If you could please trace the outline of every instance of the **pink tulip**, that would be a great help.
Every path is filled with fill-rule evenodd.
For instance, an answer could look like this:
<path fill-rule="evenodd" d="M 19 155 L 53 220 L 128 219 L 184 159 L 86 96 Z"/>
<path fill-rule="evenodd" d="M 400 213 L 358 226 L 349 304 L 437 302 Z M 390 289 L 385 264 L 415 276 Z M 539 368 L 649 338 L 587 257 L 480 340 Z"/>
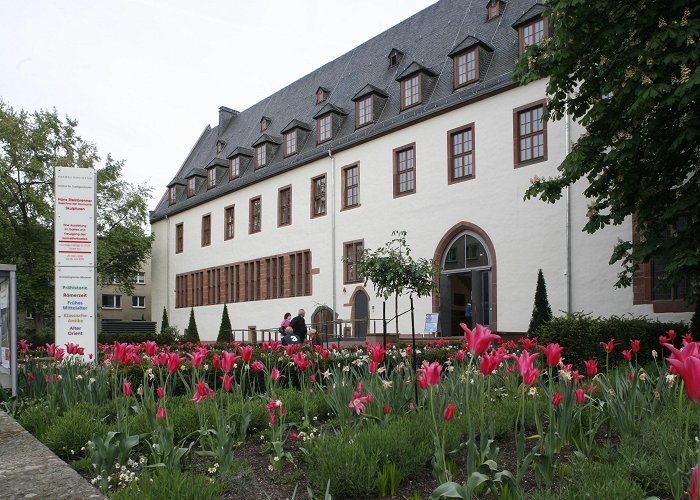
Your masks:
<path fill-rule="evenodd" d="M 699 343 L 693 342 L 688 344 L 680 351 L 670 344 L 665 344 L 672 352 L 671 357 L 667 358 L 668 362 L 683 379 L 687 396 L 692 401 L 696 403 L 700 403 L 700 360 Z"/>
<path fill-rule="evenodd" d="M 252 357 L 253 351 L 253 347 L 251 346 L 242 346 L 240 349 L 241 354 L 241 358 L 246 362 L 250 361 Z"/>
<path fill-rule="evenodd" d="M 583 389 L 579 388 L 574 391 L 575 395 L 575 399 L 577 403 L 584 403 L 585 401 L 585 392 Z"/>
<path fill-rule="evenodd" d="M 263 371 L 265 367 L 264 366 L 259 360 L 255 360 L 250 366 L 251 370 L 255 372 Z"/>
<path fill-rule="evenodd" d="M 309 365 L 309 361 L 305 359 L 304 354 L 301 350 L 292 356 L 293 361 L 299 369 L 303 372 L 307 369 Z"/>
<path fill-rule="evenodd" d="M 221 365 L 221 356 L 217 353 L 218 354 L 214 354 L 212 360 L 212 365 L 215 370 L 216 370 L 220 369 Z"/>
<path fill-rule="evenodd" d="M 372 398 L 370 393 L 366 396 L 362 396 L 359 392 L 355 392 L 348 406 L 350 408 L 354 410 L 358 416 L 366 410 L 365 403 L 369 403 Z"/>
<path fill-rule="evenodd" d="M 128 397 L 131 396 L 132 392 L 131 382 L 124 382 L 123 385 L 123 391 L 124 395 Z"/>
<path fill-rule="evenodd" d="M 273 368 L 271 372 L 271 379 L 275 381 L 279 379 L 281 377 L 281 373 L 277 368 Z"/>
<path fill-rule="evenodd" d="M 150 341 L 145 341 L 143 345 L 145 353 L 150 357 L 151 357 L 157 354 L 158 350 L 158 344 L 154 341 L 152 341 L 148 340 Z"/>
<path fill-rule="evenodd" d="M 489 353 L 484 353 L 481 358 L 479 368 L 481 373 L 486 376 L 489 376 L 499 368 L 502 362 L 506 360 L 508 356 L 502 348 L 492 351 Z"/>
<path fill-rule="evenodd" d="M 161 419 L 165 419 L 166 417 L 166 410 L 164 407 L 160 406 L 159 405 L 157 412 L 157 418 Z"/>
<path fill-rule="evenodd" d="M 72 343 L 68 342 L 70 343 L 66 343 L 66 353 L 71 354 L 84 355 L 84 348 L 79 346 L 78 344 Z"/>
<path fill-rule="evenodd" d="M 539 346 L 540 349 L 545 353 L 547 365 L 550 367 L 555 367 L 560 362 L 563 349 L 558 343 L 550 343 L 545 347 Z"/>
<path fill-rule="evenodd" d="M 196 403 L 200 402 L 207 397 L 214 400 L 214 391 L 208 387 L 205 381 L 201 381 L 196 384 L 196 391 L 192 399 Z"/>
<path fill-rule="evenodd" d="M 687 333 L 683 335 L 683 340 L 684 344 L 687 344 L 693 342 L 693 338 L 691 333 Z"/>
<path fill-rule="evenodd" d="M 165 394 L 164 388 L 159 386 L 156 390 L 156 395 L 157 393 L 158 398 L 163 398 Z"/>
<path fill-rule="evenodd" d="M 586 368 L 587 374 L 587 375 L 592 377 L 596 375 L 598 370 L 597 367 L 597 360 L 593 359 L 591 360 L 585 360 L 584 363 Z"/>
<path fill-rule="evenodd" d="M 535 384 L 536 381 L 541 371 L 537 368 L 530 368 L 530 369 L 526 371 L 523 375 L 523 380 L 525 384 L 530 386 Z"/>
<path fill-rule="evenodd" d="M 290 432 L 289 435 L 290 439 L 293 440 L 297 440 L 298 438 L 298 434 L 294 432 Z"/>
<path fill-rule="evenodd" d="M 537 337 L 531 339 L 527 337 L 522 337 L 518 339 L 518 341 L 523 347 L 526 350 L 534 349 L 537 345 Z"/>
<path fill-rule="evenodd" d="M 613 338 L 606 343 L 601 341 L 601 345 L 606 353 L 611 353 L 616 345 Z"/>
<path fill-rule="evenodd" d="M 624 350 L 623 349 L 622 354 L 625 360 L 630 361 L 631 361 L 632 357 L 632 350 Z"/>
<path fill-rule="evenodd" d="M 502 339 L 499 335 L 492 334 L 490 330 L 480 324 L 476 324 L 475 328 L 471 331 L 465 323 L 460 323 L 460 326 L 464 332 L 467 342 L 468 350 L 474 354 L 479 355 L 483 354 L 489 347 L 492 341 Z"/>
<path fill-rule="evenodd" d="M 561 392 L 557 391 L 552 397 L 551 401 L 554 406 L 558 406 L 561 402 L 563 398 L 563 396 Z"/>
<path fill-rule="evenodd" d="M 456 353 L 456 358 L 459 362 L 463 361 L 466 355 L 465 351 L 464 351 L 461 350 Z"/>
<path fill-rule="evenodd" d="M 690 498 L 692 500 L 698 500 L 698 464 L 693 469 L 691 479 Z"/>
<path fill-rule="evenodd" d="M 634 339 L 636 340 L 630 340 L 631 346 L 631 351 L 636 353 L 640 351 L 640 340 Z"/>
<path fill-rule="evenodd" d="M 316 378 L 315 374 L 311 374 L 309 377 L 309 381 L 312 383 L 316 383 Z"/>
<path fill-rule="evenodd" d="M 443 368 L 441 364 L 437 362 L 432 362 L 429 365 L 427 361 L 424 361 L 422 367 L 416 371 L 421 373 L 418 379 L 424 379 L 426 387 L 430 385 L 438 385 L 440 378 L 440 374 Z M 421 382 L 421 387 L 423 388 Z"/>
<path fill-rule="evenodd" d="M 672 342 L 676 337 L 676 333 L 675 330 L 669 330 L 666 332 L 668 337 Z"/>
<path fill-rule="evenodd" d="M 373 360 L 370 360 L 369 367 L 369 372 L 372 373 L 372 374 L 376 372 L 378 368 L 378 363 Z"/>
<path fill-rule="evenodd" d="M 203 354 L 200 350 L 196 352 L 186 355 L 190 358 L 192 365 L 192 367 L 197 368 L 201 365 L 204 360 L 207 354 Z"/>
<path fill-rule="evenodd" d="M 168 354 L 167 369 L 171 374 L 177 372 L 181 364 L 185 359 L 184 357 L 180 357 L 177 352 L 172 352 Z"/>
<path fill-rule="evenodd" d="M 225 391 L 230 392 L 232 389 L 232 385 L 234 378 L 226 373 L 220 378 L 222 381 L 222 386 Z"/>
<path fill-rule="evenodd" d="M 523 350 L 519 357 L 513 354 L 509 355 L 510 358 L 515 359 L 518 369 L 519 374 L 522 375 L 531 370 L 533 367 L 534 360 L 539 356 L 539 353 L 531 354 L 526 350 Z"/>
<path fill-rule="evenodd" d="M 390 406 L 387 404 L 385 404 L 383 408 L 383 412 L 385 415 L 390 413 Z"/>
<path fill-rule="evenodd" d="M 379 343 L 375 343 L 377 344 L 373 346 L 371 344 L 368 349 L 369 352 L 373 361 L 378 364 L 382 363 L 384 360 L 386 350 L 381 347 Z"/>
<path fill-rule="evenodd" d="M 224 351 L 221 356 L 223 357 L 221 366 L 224 371 L 228 372 L 232 370 L 236 362 L 240 357 L 231 352 Z"/>
<path fill-rule="evenodd" d="M 32 373 L 28 373 L 27 375 L 27 379 L 28 383 L 31 383 L 34 379 L 34 375 Z"/>
<path fill-rule="evenodd" d="M 454 416 L 455 410 L 457 407 L 452 403 L 448 403 L 444 411 L 443 418 L 447 421 L 452 420 Z"/>

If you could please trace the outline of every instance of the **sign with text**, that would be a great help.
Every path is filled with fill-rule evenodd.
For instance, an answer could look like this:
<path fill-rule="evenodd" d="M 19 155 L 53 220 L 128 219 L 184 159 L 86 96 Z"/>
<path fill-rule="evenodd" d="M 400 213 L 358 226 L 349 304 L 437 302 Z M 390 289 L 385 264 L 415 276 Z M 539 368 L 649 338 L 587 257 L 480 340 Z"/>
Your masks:
<path fill-rule="evenodd" d="M 426 313 L 424 332 L 427 333 L 436 333 L 438 329 L 438 323 L 439 313 Z"/>
<path fill-rule="evenodd" d="M 56 167 L 55 172 L 55 251 L 57 266 L 95 266 L 95 173 L 94 169 Z"/>
<path fill-rule="evenodd" d="M 55 319 L 56 345 L 64 347 L 68 342 L 76 344 L 85 349 L 85 360 L 92 359 L 96 353 L 96 315 L 95 292 L 96 241 L 96 174 L 94 169 L 56 167 L 55 172 Z"/>

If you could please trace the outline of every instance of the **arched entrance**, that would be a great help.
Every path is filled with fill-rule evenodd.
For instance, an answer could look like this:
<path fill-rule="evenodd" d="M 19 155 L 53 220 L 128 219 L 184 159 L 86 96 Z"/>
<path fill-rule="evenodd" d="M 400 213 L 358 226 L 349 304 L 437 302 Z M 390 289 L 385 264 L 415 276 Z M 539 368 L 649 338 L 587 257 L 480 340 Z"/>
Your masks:
<path fill-rule="evenodd" d="M 369 297 L 363 288 L 358 287 L 353 294 L 350 300 L 350 302 L 352 309 L 351 317 L 352 321 L 352 331 L 351 335 L 356 338 L 366 338 L 368 332 L 369 318 Z"/>
<path fill-rule="evenodd" d="M 311 328 L 313 328 L 317 331 L 320 341 L 325 343 L 327 339 L 334 337 L 334 327 L 333 323 L 334 319 L 333 311 L 327 306 L 320 306 L 315 310 L 311 316 Z"/>
<path fill-rule="evenodd" d="M 486 234 L 477 226 L 467 223 L 460 223 L 448 232 L 437 247 L 434 261 L 441 264 L 439 288 L 439 297 L 433 298 L 433 312 L 439 312 L 441 334 L 445 336 L 457 336 L 462 334 L 459 323 L 465 323 L 472 328 L 477 322 L 495 331 L 496 327 L 496 291 L 495 254 L 492 243 Z"/>

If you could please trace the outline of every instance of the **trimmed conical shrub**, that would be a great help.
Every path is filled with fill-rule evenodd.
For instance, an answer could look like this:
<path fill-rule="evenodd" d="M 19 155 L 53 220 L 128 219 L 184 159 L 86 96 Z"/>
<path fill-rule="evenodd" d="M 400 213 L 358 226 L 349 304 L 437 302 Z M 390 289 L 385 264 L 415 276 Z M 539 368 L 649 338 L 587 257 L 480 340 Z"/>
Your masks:
<path fill-rule="evenodd" d="M 537 329 L 542 325 L 549 322 L 552 318 L 551 308 L 548 301 L 547 295 L 546 284 L 544 279 L 542 270 L 540 269 L 538 273 L 534 305 L 531 319 L 528 330 L 528 335 L 534 335 Z"/>
<path fill-rule="evenodd" d="M 196 343 L 200 341 L 196 323 L 195 316 L 193 308 L 191 308 L 191 312 L 188 326 L 185 332 L 183 339 L 184 342 L 189 342 Z"/>
<path fill-rule="evenodd" d="M 162 334 L 166 329 L 170 327 L 169 323 L 169 319 L 168 317 L 166 308 L 164 306 L 163 311 L 160 333 Z"/>
<path fill-rule="evenodd" d="M 695 306 L 695 311 L 691 319 L 690 330 L 694 340 L 700 340 L 700 318 L 698 312 L 700 308 L 700 301 L 699 299 Z"/>
<path fill-rule="evenodd" d="M 223 309 L 221 322 L 217 338 L 217 342 L 230 342 L 232 339 L 232 333 L 231 324 L 226 303 Z"/>

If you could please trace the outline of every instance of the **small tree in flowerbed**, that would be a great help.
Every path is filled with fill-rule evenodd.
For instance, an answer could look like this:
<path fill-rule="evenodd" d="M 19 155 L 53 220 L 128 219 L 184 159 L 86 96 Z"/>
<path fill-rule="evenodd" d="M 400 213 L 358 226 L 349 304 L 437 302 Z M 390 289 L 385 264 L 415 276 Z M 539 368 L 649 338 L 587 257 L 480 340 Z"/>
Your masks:
<path fill-rule="evenodd" d="M 193 308 L 191 308 L 191 312 L 188 326 L 185 332 L 183 339 L 184 342 L 198 343 L 200 340 L 197 328 L 194 312 Z"/>
<path fill-rule="evenodd" d="M 170 327 L 169 322 L 169 320 L 166 308 L 164 306 L 163 311 L 160 333 L 164 333 L 164 331 Z"/>
<path fill-rule="evenodd" d="M 232 339 L 232 331 L 231 324 L 229 316 L 227 309 L 227 305 L 225 304 L 223 309 L 221 322 L 217 338 L 217 342 L 221 343 L 226 342 L 230 342 Z"/>
<path fill-rule="evenodd" d="M 538 273 L 534 305 L 531 319 L 528 330 L 528 335 L 533 335 L 540 326 L 549 322 L 552 318 L 552 313 L 550 305 L 548 301 L 546 285 L 541 268 Z"/>

